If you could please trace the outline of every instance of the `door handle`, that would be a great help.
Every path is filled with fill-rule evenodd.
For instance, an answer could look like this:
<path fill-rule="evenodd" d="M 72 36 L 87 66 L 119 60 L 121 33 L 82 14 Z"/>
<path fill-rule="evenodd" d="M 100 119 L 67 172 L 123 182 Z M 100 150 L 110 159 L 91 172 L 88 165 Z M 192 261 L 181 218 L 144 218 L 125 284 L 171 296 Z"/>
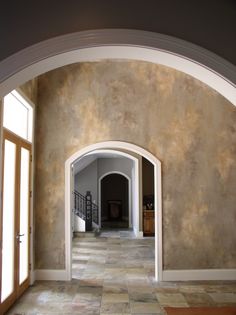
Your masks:
<path fill-rule="evenodd" d="M 18 234 L 17 233 L 16 238 L 20 244 L 21 243 L 23 242 L 20 240 L 20 237 L 26 235 L 24 234 Z"/>

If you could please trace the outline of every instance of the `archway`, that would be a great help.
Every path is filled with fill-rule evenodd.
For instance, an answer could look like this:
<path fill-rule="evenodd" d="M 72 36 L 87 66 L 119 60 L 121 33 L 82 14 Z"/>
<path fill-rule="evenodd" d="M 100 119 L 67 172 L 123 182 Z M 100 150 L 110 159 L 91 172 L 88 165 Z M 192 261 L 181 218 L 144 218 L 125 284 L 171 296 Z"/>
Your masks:
<path fill-rule="evenodd" d="M 21 84 L 43 73 L 61 66 L 77 62 L 92 61 L 108 58 L 131 59 L 148 61 L 154 63 L 165 65 L 189 74 L 213 88 L 229 100 L 232 104 L 236 105 L 235 71 L 235 67 L 220 57 L 202 48 L 182 40 L 168 36 L 156 33 L 133 30 L 94 30 L 66 35 L 51 39 L 27 48 L 13 55 L 0 63 L 0 98 Z M 66 278 L 70 278 L 67 271 L 68 261 L 68 253 L 66 253 Z"/>
<path fill-rule="evenodd" d="M 136 30 L 108 29 L 77 32 L 61 36 L 44 41 L 29 47 L 15 54 L 0 62 L 0 97 L 2 97 L 18 86 L 31 79 L 43 73 L 59 67 L 77 62 L 93 61 L 104 59 L 130 59 L 147 61 L 167 66 L 183 72 L 192 76 L 208 85 L 220 93 L 232 103 L 236 106 L 235 70 L 235 66 L 222 58 L 207 50 L 180 39 L 165 35 L 151 32 Z"/>
<path fill-rule="evenodd" d="M 115 173 L 124 175 L 128 179 L 129 183 L 129 196 L 132 197 L 129 201 L 129 206 L 131 210 L 131 204 L 132 202 L 133 207 L 133 212 L 135 212 L 135 217 L 133 217 L 132 227 L 135 235 L 138 237 L 142 236 L 142 232 L 140 234 L 138 225 L 140 221 L 140 214 L 137 208 L 141 208 L 141 196 L 140 175 L 140 170 L 139 163 L 141 163 L 138 158 L 136 154 L 132 154 L 131 152 L 125 152 L 121 150 L 117 149 L 110 149 L 104 148 L 106 149 L 97 149 L 83 155 L 76 160 L 75 163 L 83 158 L 95 155 L 97 156 L 101 154 L 116 156 L 126 158 L 132 161 L 133 165 L 133 175 L 129 177 L 128 175 L 120 171 L 116 170 L 110 171 L 103 174 L 98 180 L 98 204 L 99 212 L 101 212 L 101 195 L 100 197 L 101 188 L 100 183 L 103 176 L 111 173 Z M 130 210 L 129 216 L 130 228 L 131 226 L 131 212 Z M 100 217 L 101 219 L 101 213 L 99 213 L 99 226 L 101 226 Z M 74 181 L 72 180 L 71 184 L 72 186 L 72 190 L 74 190 Z M 131 186 L 131 177 L 133 183 Z M 132 192 L 131 190 L 132 187 Z"/>
<path fill-rule="evenodd" d="M 107 222 L 106 226 L 117 227 L 131 227 L 131 180 L 125 173 L 113 171 L 105 174 L 99 178 L 99 195 L 100 215 L 101 219 L 100 224 L 101 227 L 105 227 L 104 219 L 103 221 L 102 218 L 105 217 Z M 108 192 L 107 196 L 105 196 L 107 189 L 115 184 L 116 186 L 115 194 Z M 106 201 L 106 199 L 109 195 L 109 197 Z"/>
<path fill-rule="evenodd" d="M 155 187 L 154 191 L 155 205 L 156 209 L 155 214 L 155 278 L 158 282 L 162 280 L 162 211 L 162 204 L 161 181 L 161 162 L 152 154 L 146 150 L 136 145 L 130 143 L 119 141 L 107 141 L 93 144 L 82 149 L 73 154 L 65 163 L 65 239 L 66 273 L 65 277 L 67 280 L 71 280 L 71 262 L 72 240 L 71 222 L 72 196 L 71 192 L 73 187 L 73 183 L 71 169 L 71 165 L 77 160 L 85 155 L 96 151 L 97 150 L 115 150 L 128 152 L 132 153 L 137 154 L 144 157 L 151 162 L 154 166 L 155 181 L 154 186 Z"/>

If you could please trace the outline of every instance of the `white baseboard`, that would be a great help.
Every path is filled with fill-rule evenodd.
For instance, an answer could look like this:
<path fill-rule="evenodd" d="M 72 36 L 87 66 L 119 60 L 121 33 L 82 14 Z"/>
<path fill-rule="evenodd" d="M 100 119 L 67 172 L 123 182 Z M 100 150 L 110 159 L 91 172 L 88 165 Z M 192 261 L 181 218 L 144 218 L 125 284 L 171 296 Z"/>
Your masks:
<path fill-rule="evenodd" d="M 236 280 L 236 269 L 202 269 L 200 270 L 164 270 L 163 272 L 163 276 L 162 281 L 181 281 L 202 280 Z"/>
<path fill-rule="evenodd" d="M 143 236 L 143 231 L 137 231 L 137 230 L 134 226 L 133 229 L 134 233 L 137 238 L 142 238 Z"/>
<path fill-rule="evenodd" d="M 34 274 L 35 276 L 35 280 L 50 280 L 67 281 L 68 279 L 66 270 L 35 270 Z"/>
<path fill-rule="evenodd" d="M 236 269 L 204 269 L 200 270 L 164 270 L 163 273 L 162 281 L 195 281 L 200 280 L 198 281 L 207 280 L 236 280 Z M 35 270 L 33 276 L 34 280 L 48 280 L 63 281 L 67 281 L 68 279 L 66 270 Z M 138 232 L 139 237 L 142 237 L 143 232 Z"/>
<path fill-rule="evenodd" d="M 97 223 L 92 222 L 92 227 L 98 229 L 99 227 L 99 225 L 95 224 Z"/>
<path fill-rule="evenodd" d="M 139 238 L 143 238 L 143 231 L 138 231 L 136 235 L 138 239 Z"/>
<path fill-rule="evenodd" d="M 32 270 L 30 272 L 30 285 L 33 285 L 35 281 L 35 272 L 36 271 Z"/>

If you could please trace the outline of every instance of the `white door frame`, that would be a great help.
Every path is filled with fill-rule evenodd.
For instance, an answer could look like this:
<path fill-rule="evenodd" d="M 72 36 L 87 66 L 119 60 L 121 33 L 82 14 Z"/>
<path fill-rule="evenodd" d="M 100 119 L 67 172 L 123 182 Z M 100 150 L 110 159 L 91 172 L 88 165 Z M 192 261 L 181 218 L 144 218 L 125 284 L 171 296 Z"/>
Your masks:
<path fill-rule="evenodd" d="M 129 228 L 132 228 L 131 213 L 131 193 L 132 195 L 131 188 L 131 180 L 129 176 L 122 172 L 118 171 L 111 171 L 109 172 L 108 172 L 99 177 L 98 182 L 98 192 L 99 204 L 98 202 L 99 208 L 99 226 L 101 229 L 101 183 L 102 179 L 109 175 L 114 174 L 118 174 L 124 176 L 128 181 L 128 209 L 129 217 L 128 221 L 129 225 Z M 136 194 L 139 195 L 139 194 L 140 193 Z M 137 179 L 136 180 L 137 182 Z"/>
<path fill-rule="evenodd" d="M 72 213 L 71 209 L 72 199 L 71 187 L 73 180 L 71 172 L 71 165 L 77 160 L 83 156 L 89 153 L 99 149 L 108 149 L 123 150 L 141 155 L 151 162 L 154 166 L 154 183 L 155 213 L 155 279 L 158 281 L 162 281 L 163 275 L 163 266 L 162 233 L 162 198 L 161 175 L 161 162 L 153 154 L 142 148 L 136 145 L 127 142 L 117 141 L 107 141 L 90 145 L 84 148 L 79 150 L 66 160 L 65 165 L 65 244 L 66 272 L 66 279 L 71 281 L 72 258 L 71 260 L 72 246 Z"/>

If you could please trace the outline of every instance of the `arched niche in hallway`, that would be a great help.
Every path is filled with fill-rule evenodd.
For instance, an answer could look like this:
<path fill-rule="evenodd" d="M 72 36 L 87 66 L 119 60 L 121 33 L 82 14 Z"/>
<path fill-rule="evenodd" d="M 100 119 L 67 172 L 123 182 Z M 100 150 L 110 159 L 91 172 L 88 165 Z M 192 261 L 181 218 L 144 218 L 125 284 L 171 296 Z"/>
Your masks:
<path fill-rule="evenodd" d="M 122 174 L 116 173 L 111 173 L 105 175 L 99 179 L 100 192 L 101 204 L 101 228 L 128 228 L 130 223 L 129 221 L 130 203 L 130 179 L 126 176 Z"/>

